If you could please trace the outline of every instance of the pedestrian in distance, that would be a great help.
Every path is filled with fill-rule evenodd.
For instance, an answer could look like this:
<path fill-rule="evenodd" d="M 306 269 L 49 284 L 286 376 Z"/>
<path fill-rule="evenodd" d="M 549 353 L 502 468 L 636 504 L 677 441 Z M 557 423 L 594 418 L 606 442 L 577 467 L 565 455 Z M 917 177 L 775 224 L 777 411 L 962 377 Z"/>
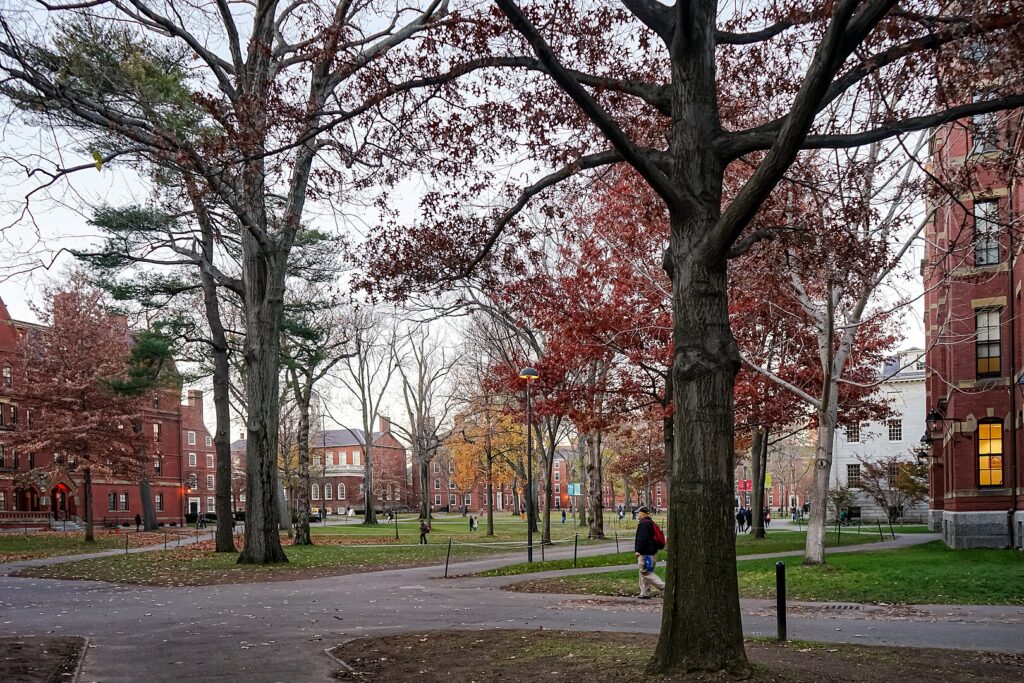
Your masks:
<path fill-rule="evenodd" d="M 657 552 L 665 547 L 665 538 L 663 533 L 656 523 L 651 519 L 649 509 L 645 506 L 641 506 L 637 511 L 640 517 L 636 531 L 634 548 L 638 563 L 639 577 L 640 599 L 651 599 L 650 589 L 652 585 L 664 592 L 664 582 L 655 572 Z"/>
<path fill-rule="evenodd" d="M 427 536 L 430 532 L 430 527 L 426 520 L 422 520 L 420 527 L 420 537 L 419 544 L 428 544 Z"/>
<path fill-rule="evenodd" d="M 140 530 L 141 525 L 142 521 L 140 514 L 137 513 L 135 516 L 136 531 L 139 532 Z"/>

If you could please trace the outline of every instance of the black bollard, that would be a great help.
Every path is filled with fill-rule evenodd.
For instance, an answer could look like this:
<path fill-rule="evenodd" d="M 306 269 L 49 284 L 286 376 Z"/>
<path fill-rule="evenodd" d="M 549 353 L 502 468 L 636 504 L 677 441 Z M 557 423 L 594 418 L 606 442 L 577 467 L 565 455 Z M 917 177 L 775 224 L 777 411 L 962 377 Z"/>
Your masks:
<path fill-rule="evenodd" d="M 776 563 L 776 580 L 777 602 L 777 637 L 779 641 L 787 641 L 786 615 L 786 598 L 785 575 L 785 566 L 784 562 L 780 561 Z"/>
<path fill-rule="evenodd" d="M 446 558 L 445 571 L 444 577 L 447 578 L 448 574 L 448 570 L 451 550 L 452 540 L 450 536 L 449 539 Z"/>

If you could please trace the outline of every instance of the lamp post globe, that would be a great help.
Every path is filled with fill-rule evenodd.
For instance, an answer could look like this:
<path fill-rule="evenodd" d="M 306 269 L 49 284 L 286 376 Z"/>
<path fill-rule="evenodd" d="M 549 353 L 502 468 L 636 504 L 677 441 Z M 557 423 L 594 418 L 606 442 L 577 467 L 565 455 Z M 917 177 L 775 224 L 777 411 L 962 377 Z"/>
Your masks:
<path fill-rule="evenodd" d="M 533 531 L 535 515 L 535 499 L 533 495 L 532 441 L 532 408 L 530 386 L 533 381 L 539 378 L 539 373 L 535 368 L 527 366 L 520 370 L 519 377 L 526 381 L 526 404 L 527 458 L 527 475 L 526 490 L 527 510 L 528 562 L 533 563 Z"/>

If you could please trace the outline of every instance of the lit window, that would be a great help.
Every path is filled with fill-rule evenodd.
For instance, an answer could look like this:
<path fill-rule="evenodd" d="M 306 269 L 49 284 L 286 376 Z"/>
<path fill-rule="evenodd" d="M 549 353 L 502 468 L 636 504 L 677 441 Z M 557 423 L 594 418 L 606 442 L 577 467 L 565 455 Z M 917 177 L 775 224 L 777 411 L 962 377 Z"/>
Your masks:
<path fill-rule="evenodd" d="M 861 468 L 860 464 L 847 464 L 847 486 L 850 488 L 861 488 Z"/>
<path fill-rule="evenodd" d="M 1000 309 L 981 309 L 976 312 L 976 367 L 978 378 L 1001 376 Z"/>
<path fill-rule="evenodd" d="M 978 424 L 978 453 L 979 487 L 1003 486 L 1003 474 L 1002 423 L 998 421 L 989 421 Z"/>
<path fill-rule="evenodd" d="M 196 437 L 196 432 L 191 430 L 187 432 L 187 441 L 188 445 L 196 445 L 197 442 Z"/>
<path fill-rule="evenodd" d="M 860 424 L 853 424 L 847 426 L 845 430 L 846 434 L 846 441 L 849 443 L 859 443 L 861 438 L 860 435 Z"/>
<path fill-rule="evenodd" d="M 888 438 L 890 442 L 898 442 L 903 440 L 902 427 L 902 419 L 890 419 L 887 424 L 888 426 Z"/>
<path fill-rule="evenodd" d="M 998 264 L 1000 257 L 998 211 L 998 203 L 994 199 L 984 201 L 975 201 L 973 210 L 974 224 L 974 251 L 975 265 L 981 266 Z"/>

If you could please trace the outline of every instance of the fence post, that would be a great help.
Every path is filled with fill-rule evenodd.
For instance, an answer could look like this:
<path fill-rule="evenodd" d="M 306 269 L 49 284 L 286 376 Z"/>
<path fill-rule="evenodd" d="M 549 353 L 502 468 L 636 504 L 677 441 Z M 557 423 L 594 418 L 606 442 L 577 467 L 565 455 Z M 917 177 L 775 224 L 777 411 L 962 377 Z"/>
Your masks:
<path fill-rule="evenodd" d="M 448 570 L 451 550 L 452 540 L 450 536 L 449 538 L 447 552 L 446 557 L 445 570 L 444 577 L 447 578 L 448 574 Z"/>
<path fill-rule="evenodd" d="M 776 563 L 776 581 L 777 603 L 777 640 L 782 641 L 787 641 L 786 612 L 786 602 L 785 567 L 784 562 L 780 561 Z"/>
<path fill-rule="evenodd" d="M 573 567 L 575 568 L 577 565 L 577 559 L 578 537 L 578 532 L 574 537 L 574 550 Z"/>

